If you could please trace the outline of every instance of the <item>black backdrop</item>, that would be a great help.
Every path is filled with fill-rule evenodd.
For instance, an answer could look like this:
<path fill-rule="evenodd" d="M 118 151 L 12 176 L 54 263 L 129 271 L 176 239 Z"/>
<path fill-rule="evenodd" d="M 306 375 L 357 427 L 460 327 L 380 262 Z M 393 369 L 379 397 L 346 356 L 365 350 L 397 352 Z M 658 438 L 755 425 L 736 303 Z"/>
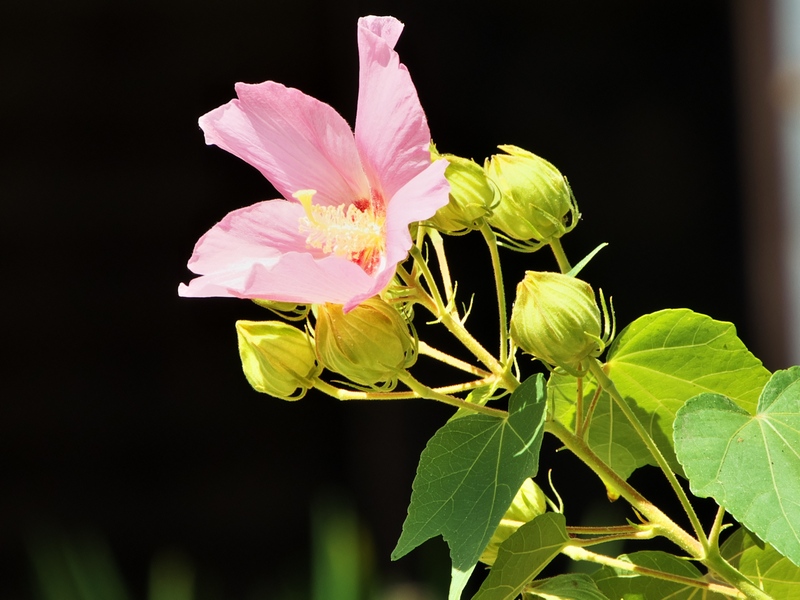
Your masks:
<path fill-rule="evenodd" d="M 417 455 L 449 411 L 425 404 L 342 404 L 313 393 L 299 403 L 285 403 L 253 393 L 240 373 L 233 322 L 239 318 L 263 318 L 262 310 L 245 301 L 178 299 L 176 286 L 190 277 L 185 265 L 197 238 L 228 211 L 276 194 L 254 169 L 214 147 L 205 147 L 196 117 L 232 98 L 234 82 L 274 79 L 333 104 L 352 124 L 357 88 L 356 19 L 363 14 L 392 14 L 407 24 L 397 48 L 413 76 L 439 150 L 482 159 L 503 143 L 517 144 L 550 159 L 571 179 L 584 219 L 564 243 L 574 261 L 603 240 L 610 243 L 583 275 L 614 298 L 620 325 L 654 309 L 686 306 L 736 324 L 747 343 L 741 259 L 731 20 L 727 2 L 582 2 L 508 1 L 491 6 L 456 2 L 210 0 L 10 2 L 0 7 L 0 123 L 4 142 L 0 173 L 3 230 L 2 395 L 0 402 L 0 598 L 32 598 L 24 541 L 31 531 L 96 531 L 105 538 L 134 589 L 142 593 L 148 561 L 160 547 L 179 547 L 194 561 L 207 597 L 241 598 L 260 585 L 268 599 L 289 580 L 302 583 L 308 568 L 309 505 L 331 489 L 351 500 L 374 539 L 379 570 L 386 579 L 425 578 L 426 565 L 447 556 L 440 542 L 394 565 L 387 560 L 405 514 Z M 486 337 L 494 328 L 488 263 L 479 236 L 455 240 L 464 298 L 477 291 L 476 311 L 487 310 Z M 527 268 L 554 269 L 552 257 L 505 254 L 509 288 Z M 467 278 L 474 263 L 484 278 Z M 572 473 L 567 469 L 561 481 L 566 492 Z"/>

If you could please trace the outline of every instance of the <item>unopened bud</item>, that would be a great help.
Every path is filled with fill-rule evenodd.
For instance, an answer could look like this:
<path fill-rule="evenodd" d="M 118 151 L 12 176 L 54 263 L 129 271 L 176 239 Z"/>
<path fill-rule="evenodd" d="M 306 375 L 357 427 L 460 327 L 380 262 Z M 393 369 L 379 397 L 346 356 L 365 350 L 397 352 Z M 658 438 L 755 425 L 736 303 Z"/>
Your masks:
<path fill-rule="evenodd" d="M 498 147 L 508 154 L 494 155 L 486 161 L 486 172 L 501 190 L 501 198 L 488 221 L 492 226 L 511 238 L 523 241 L 535 240 L 544 243 L 562 236 L 574 227 L 579 216 L 573 194 L 566 179 L 555 166 L 534 154 L 512 145 L 503 145 Z"/>
<path fill-rule="evenodd" d="M 403 316 L 394 307 L 377 297 L 367 300 L 345 314 L 341 305 L 327 304 L 319 306 L 316 315 L 315 340 L 318 358 L 324 367 L 341 374 L 358 384 L 371 386 L 381 382 L 396 383 L 398 375 L 416 361 L 416 343 Z"/>
<path fill-rule="evenodd" d="M 540 488 L 532 479 L 528 478 L 523 483 L 492 537 L 488 545 L 480 557 L 480 561 L 489 565 L 493 565 L 497 557 L 499 547 L 507 539 L 522 525 L 545 513 L 546 509 L 546 502 L 544 494 Z"/>
<path fill-rule="evenodd" d="M 313 379 L 322 371 L 316 361 L 313 341 L 307 333 L 285 323 L 277 321 L 240 321 L 236 322 L 240 357 L 244 373 L 248 381 L 255 390 L 285 400 L 297 400 L 303 397 L 308 389 L 314 385 Z"/>
<path fill-rule="evenodd" d="M 523 350 L 551 365 L 560 367 L 572 375 L 581 376 L 589 366 L 581 364 L 587 357 L 600 355 L 605 345 L 601 337 L 601 317 L 593 289 L 588 283 L 570 276 L 558 273 L 528 271 L 517 287 L 517 293 L 511 316 L 510 334 L 515 343 Z"/>
<path fill-rule="evenodd" d="M 427 223 L 444 233 L 451 234 L 462 233 L 479 228 L 487 216 L 491 214 L 492 208 L 499 200 L 499 190 L 493 182 L 487 178 L 486 173 L 482 167 L 473 161 L 450 154 L 439 155 L 434 146 L 431 146 L 432 160 L 447 160 L 449 164 L 445 171 L 445 176 L 450 185 L 449 203 L 439 209 Z"/>

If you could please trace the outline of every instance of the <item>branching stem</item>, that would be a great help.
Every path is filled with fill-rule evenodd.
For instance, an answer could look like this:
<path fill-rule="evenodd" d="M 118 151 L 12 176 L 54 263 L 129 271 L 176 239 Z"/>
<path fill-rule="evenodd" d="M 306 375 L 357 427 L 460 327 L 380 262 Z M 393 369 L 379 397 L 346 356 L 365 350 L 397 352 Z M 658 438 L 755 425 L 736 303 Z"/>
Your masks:
<path fill-rule="evenodd" d="M 678 481 L 674 472 L 653 440 L 631 408 L 618 391 L 597 360 L 592 360 L 589 366 L 591 372 L 595 377 L 598 383 L 614 400 L 638 434 L 654 458 L 672 487 L 689 519 L 697 537 L 704 549 L 708 548 L 708 542 L 701 524 L 685 492 Z"/>
<path fill-rule="evenodd" d="M 664 513 L 622 478 L 593 452 L 583 439 L 578 437 L 557 421 L 546 421 L 545 430 L 556 436 L 564 445 L 568 449 L 597 474 L 606 486 L 625 499 L 654 526 L 657 527 L 659 533 L 665 536 L 693 557 L 698 559 L 704 557 L 704 548 L 700 543 L 676 524 Z"/>
<path fill-rule="evenodd" d="M 689 577 L 682 576 L 640 566 L 630 562 L 592 552 L 581 547 L 570 545 L 563 548 L 562 553 L 577 561 L 588 561 L 621 570 L 702 589 L 735 598 L 744 599 L 748 597 L 739 590 L 732 587 Z"/>

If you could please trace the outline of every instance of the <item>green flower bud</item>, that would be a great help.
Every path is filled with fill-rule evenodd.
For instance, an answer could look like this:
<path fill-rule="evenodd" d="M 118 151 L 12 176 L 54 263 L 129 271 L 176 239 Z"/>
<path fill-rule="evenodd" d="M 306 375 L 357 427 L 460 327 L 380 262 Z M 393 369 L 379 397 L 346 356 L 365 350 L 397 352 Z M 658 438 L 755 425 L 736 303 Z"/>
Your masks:
<path fill-rule="evenodd" d="M 560 367 L 574 376 L 582 375 L 589 366 L 581 365 L 587 357 L 600 355 L 605 345 L 601 337 L 601 321 L 600 310 L 596 302 L 594 291 L 588 283 L 570 276 L 558 273 L 528 271 L 517 287 L 517 293 L 511 316 L 510 334 L 515 343 L 525 351 L 554 366 Z"/>
<path fill-rule="evenodd" d="M 511 505 L 503 517 L 485 550 L 480 557 L 480 561 L 491 566 L 495 563 L 500 545 L 507 539 L 522 525 L 545 513 L 546 509 L 546 502 L 544 494 L 540 488 L 532 479 L 528 478 L 523 483 L 516 495 Z"/>
<path fill-rule="evenodd" d="M 491 214 L 492 208 L 499 200 L 499 190 L 495 184 L 488 179 L 483 168 L 472 160 L 449 154 L 440 155 L 432 144 L 431 151 L 433 161 L 445 159 L 449 164 L 445 171 L 445 176 L 450 185 L 449 203 L 437 211 L 427 223 L 446 234 L 464 233 L 479 228 L 485 217 Z"/>
<path fill-rule="evenodd" d="M 394 307 L 375 296 L 345 314 L 341 305 L 327 304 L 319 306 L 317 311 L 315 333 L 317 356 L 324 367 L 341 374 L 360 385 L 371 386 L 381 382 L 388 382 L 391 387 L 396 383 L 398 374 L 412 365 L 416 359 L 416 341 L 409 331 L 409 326 L 401 314 Z"/>
<path fill-rule="evenodd" d="M 313 379 L 321 372 L 321 368 L 316 362 L 313 340 L 305 332 L 283 322 L 273 321 L 258 322 L 239 320 L 236 324 L 240 357 L 244 373 L 248 381 L 255 390 L 285 400 L 298 400 L 304 396 L 308 388 L 313 387 Z"/>
<path fill-rule="evenodd" d="M 573 194 L 565 177 L 549 162 L 527 151 L 512 145 L 499 146 L 506 154 L 494 155 L 486 161 L 486 173 L 497 185 L 501 192 L 500 202 L 494 209 L 489 221 L 492 226 L 511 238 L 523 241 L 535 240 L 544 243 L 562 236 L 574 227 L 579 216 Z"/>

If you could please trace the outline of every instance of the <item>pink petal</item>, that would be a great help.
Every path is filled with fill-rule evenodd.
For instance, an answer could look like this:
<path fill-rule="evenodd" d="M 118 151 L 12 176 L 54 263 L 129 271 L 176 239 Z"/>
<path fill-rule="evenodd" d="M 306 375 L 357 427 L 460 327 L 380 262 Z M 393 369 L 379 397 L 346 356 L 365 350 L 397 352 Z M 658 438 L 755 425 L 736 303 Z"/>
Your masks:
<path fill-rule="evenodd" d="M 373 285 L 373 280 L 356 264 L 337 256 L 327 256 L 306 246 L 306 235 L 299 232 L 298 221 L 304 214 L 301 205 L 282 200 L 272 200 L 256 204 L 230 213 L 199 240 L 189 263 L 190 269 L 201 276 L 179 287 L 179 295 L 189 297 L 208 297 L 213 296 L 266 299 L 302 303 L 319 303 L 330 302 L 344 304 Z"/>
<path fill-rule="evenodd" d="M 427 168 L 414 178 L 398 191 L 388 204 L 386 222 L 386 256 L 387 264 L 394 265 L 405 259 L 412 242 L 409 230 L 409 224 L 432 217 L 438 209 L 448 203 L 450 187 L 444 175 L 448 161 L 438 160 L 428 164 Z"/>
<path fill-rule="evenodd" d="M 199 239 L 196 245 L 188 265 L 193 272 L 203 274 L 226 270 L 233 264 L 244 264 L 256 261 L 274 261 L 283 252 L 296 250 L 305 246 L 305 236 L 299 233 L 298 221 L 304 214 L 303 208 L 298 204 L 282 200 L 263 201 L 231 212 Z"/>
<path fill-rule="evenodd" d="M 381 190 L 385 199 L 391 197 L 405 184 L 428 165 L 430 158 L 429 148 L 430 134 L 426 119 L 410 76 L 393 48 L 404 26 L 393 17 L 365 17 L 358 21 L 358 39 L 360 62 L 360 77 L 356 128 L 356 141 L 367 176 L 374 189 Z"/>
<path fill-rule="evenodd" d="M 285 198 L 290 199 L 295 191 L 305 189 L 316 189 L 315 203 L 337 205 L 350 202 L 357 198 L 370 198 L 369 190 L 350 128 L 344 119 L 330 106 L 295 89 L 270 81 L 259 84 L 235 84 L 238 98 L 202 116 L 199 121 L 209 144 L 216 144 L 257 168 Z"/>

